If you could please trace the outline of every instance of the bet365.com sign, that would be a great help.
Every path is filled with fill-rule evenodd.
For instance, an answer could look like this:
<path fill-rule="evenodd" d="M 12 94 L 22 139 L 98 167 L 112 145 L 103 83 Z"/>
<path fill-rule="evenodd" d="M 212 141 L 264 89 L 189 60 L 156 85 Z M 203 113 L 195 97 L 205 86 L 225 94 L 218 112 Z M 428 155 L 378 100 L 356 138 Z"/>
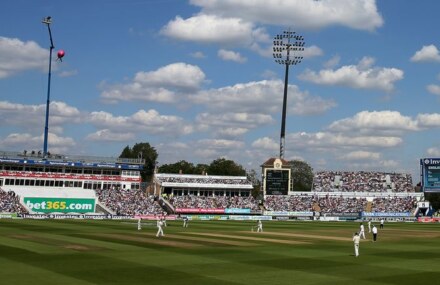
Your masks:
<path fill-rule="evenodd" d="M 25 197 L 23 200 L 27 208 L 31 211 L 37 213 L 91 213 L 95 212 L 95 199 L 68 198 L 57 198 Z"/>

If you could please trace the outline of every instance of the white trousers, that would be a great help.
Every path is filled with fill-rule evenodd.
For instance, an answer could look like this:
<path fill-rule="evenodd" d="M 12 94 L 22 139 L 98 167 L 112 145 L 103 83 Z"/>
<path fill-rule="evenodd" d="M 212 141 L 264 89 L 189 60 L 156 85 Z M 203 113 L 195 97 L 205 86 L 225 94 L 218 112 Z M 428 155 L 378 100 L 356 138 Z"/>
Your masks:
<path fill-rule="evenodd" d="M 163 233 L 163 231 L 162 227 L 158 227 L 158 230 L 156 235 L 157 237 L 165 235 Z"/>
<path fill-rule="evenodd" d="M 356 257 L 359 256 L 359 244 L 354 244 L 355 254 Z"/>

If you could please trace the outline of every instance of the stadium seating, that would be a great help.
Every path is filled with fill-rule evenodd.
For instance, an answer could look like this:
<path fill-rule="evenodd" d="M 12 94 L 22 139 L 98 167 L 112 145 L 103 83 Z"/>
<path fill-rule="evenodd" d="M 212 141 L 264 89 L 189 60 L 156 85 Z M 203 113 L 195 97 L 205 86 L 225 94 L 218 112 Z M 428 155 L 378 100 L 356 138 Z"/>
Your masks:
<path fill-rule="evenodd" d="M 149 215 L 147 214 L 161 215 L 165 213 L 164 209 L 159 205 L 153 195 L 149 195 L 142 191 L 138 190 L 123 190 L 115 188 L 109 189 L 100 189 L 96 190 L 96 194 L 100 203 L 103 203 L 106 207 L 110 209 L 119 215 Z"/>
<path fill-rule="evenodd" d="M 20 197 L 13 192 L 14 191 L 9 191 L 7 192 L 0 188 L 0 213 L 18 213 L 20 214 L 27 213 L 26 209 L 21 205 L 19 198 Z"/>

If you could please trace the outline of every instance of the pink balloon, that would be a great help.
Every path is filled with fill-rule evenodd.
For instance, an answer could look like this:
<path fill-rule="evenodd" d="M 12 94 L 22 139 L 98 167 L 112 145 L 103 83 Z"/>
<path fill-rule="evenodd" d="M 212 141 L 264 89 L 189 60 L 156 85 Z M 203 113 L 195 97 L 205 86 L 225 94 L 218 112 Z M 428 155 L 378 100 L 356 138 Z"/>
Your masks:
<path fill-rule="evenodd" d="M 65 54 L 65 51 L 63 50 L 59 50 L 57 54 L 58 58 L 59 59 L 63 58 Z"/>

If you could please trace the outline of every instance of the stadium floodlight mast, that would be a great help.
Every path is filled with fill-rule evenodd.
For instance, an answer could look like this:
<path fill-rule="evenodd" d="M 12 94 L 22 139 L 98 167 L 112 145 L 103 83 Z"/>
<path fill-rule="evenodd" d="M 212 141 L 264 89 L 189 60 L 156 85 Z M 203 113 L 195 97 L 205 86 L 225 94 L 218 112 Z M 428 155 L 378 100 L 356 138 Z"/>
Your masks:
<path fill-rule="evenodd" d="M 44 138 L 43 153 L 43 157 L 46 158 L 48 154 L 48 130 L 49 112 L 50 98 L 51 76 L 52 54 L 54 47 L 50 25 L 52 22 L 50 15 L 42 20 L 42 23 L 46 25 L 48 29 L 50 41 L 49 65 L 48 74 L 48 84 L 47 93 L 46 112 L 45 123 Z"/>
<path fill-rule="evenodd" d="M 282 114 L 281 128 L 280 141 L 280 159 L 284 159 L 285 139 L 286 111 L 287 99 L 288 82 L 289 66 L 294 65 L 300 64 L 303 58 L 300 54 L 304 51 L 304 38 L 289 29 L 281 34 L 275 35 L 273 43 L 273 55 L 275 62 L 280 64 L 285 65 L 285 73 L 284 92 Z"/>

